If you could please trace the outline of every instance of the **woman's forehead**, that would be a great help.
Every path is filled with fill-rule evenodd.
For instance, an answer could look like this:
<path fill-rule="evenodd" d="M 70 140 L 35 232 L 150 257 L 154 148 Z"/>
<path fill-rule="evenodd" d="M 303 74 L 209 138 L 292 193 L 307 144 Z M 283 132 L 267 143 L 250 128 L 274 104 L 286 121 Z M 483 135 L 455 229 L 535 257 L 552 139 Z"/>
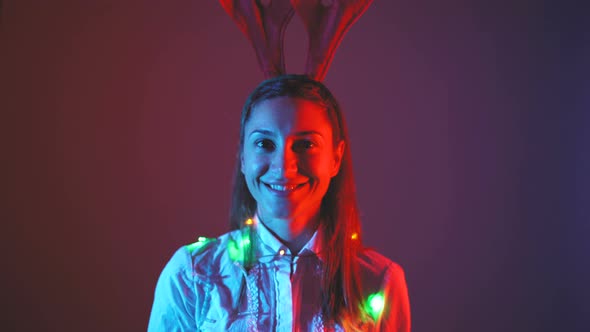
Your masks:
<path fill-rule="evenodd" d="M 300 98 L 284 97 L 278 97 L 262 101 L 255 105 L 252 109 L 248 120 L 245 126 L 247 131 L 251 131 L 265 127 L 282 129 L 289 131 L 321 131 L 319 132 L 331 131 L 331 125 L 325 107 L 319 103 Z"/>

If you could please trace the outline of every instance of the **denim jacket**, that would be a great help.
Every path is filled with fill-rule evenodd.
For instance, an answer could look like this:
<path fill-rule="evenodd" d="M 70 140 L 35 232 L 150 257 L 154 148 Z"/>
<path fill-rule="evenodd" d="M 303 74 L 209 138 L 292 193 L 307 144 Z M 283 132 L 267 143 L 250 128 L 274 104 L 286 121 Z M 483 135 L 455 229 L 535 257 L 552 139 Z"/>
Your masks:
<path fill-rule="evenodd" d="M 223 235 L 216 239 L 199 238 L 198 242 L 179 248 L 163 270 L 158 281 L 148 328 L 148 332 L 167 331 L 344 331 L 340 325 L 326 323 L 322 317 L 320 285 L 322 267 L 321 240 L 319 229 L 297 255 L 291 255 L 288 248 L 275 238 L 263 224 L 257 221 L 252 230 L 256 240 L 257 264 L 247 270 L 243 267 L 240 249 L 251 243 L 243 237 L 243 230 L 237 230 Z M 372 331 L 410 332 L 410 309 L 404 273 L 401 267 L 373 250 L 365 249 L 358 257 L 361 269 L 363 295 L 367 300 L 365 307 L 371 312 L 375 320 L 369 329 L 367 325 L 360 329 Z"/>

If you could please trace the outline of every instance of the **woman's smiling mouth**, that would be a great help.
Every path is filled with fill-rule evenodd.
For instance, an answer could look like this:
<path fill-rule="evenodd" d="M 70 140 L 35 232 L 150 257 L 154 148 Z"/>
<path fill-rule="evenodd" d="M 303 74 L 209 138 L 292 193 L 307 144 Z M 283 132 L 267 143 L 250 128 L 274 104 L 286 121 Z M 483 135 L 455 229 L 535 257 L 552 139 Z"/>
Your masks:
<path fill-rule="evenodd" d="M 274 192 L 281 195 L 287 195 L 299 189 L 306 184 L 307 184 L 307 182 L 298 184 L 284 184 L 286 185 L 278 184 L 271 184 L 263 182 L 263 184 L 273 192 Z"/>

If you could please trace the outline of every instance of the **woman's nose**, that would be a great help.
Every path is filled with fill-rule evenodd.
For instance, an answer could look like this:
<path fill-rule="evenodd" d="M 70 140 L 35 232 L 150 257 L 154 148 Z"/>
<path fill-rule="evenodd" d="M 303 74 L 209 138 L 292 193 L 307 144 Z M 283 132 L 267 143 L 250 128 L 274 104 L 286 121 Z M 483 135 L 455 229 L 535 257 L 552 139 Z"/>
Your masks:
<path fill-rule="evenodd" d="M 275 154 L 272 163 L 272 169 L 277 176 L 287 177 L 291 174 L 297 173 L 297 156 L 295 152 L 289 147 L 282 147 L 284 148 L 275 150 Z"/>

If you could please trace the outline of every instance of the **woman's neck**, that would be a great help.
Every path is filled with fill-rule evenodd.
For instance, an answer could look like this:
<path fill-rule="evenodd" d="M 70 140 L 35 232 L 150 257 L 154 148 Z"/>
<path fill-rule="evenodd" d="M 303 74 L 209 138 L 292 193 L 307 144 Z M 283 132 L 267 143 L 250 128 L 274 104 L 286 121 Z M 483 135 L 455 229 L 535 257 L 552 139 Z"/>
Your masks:
<path fill-rule="evenodd" d="M 319 225 L 319 211 L 310 216 L 307 215 L 286 219 L 268 217 L 258 211 L 258 216 L 260 220 L 271 232 L 278 239 L 291 251 L 291 254 L 296 255 L 311 238 Z"/>

